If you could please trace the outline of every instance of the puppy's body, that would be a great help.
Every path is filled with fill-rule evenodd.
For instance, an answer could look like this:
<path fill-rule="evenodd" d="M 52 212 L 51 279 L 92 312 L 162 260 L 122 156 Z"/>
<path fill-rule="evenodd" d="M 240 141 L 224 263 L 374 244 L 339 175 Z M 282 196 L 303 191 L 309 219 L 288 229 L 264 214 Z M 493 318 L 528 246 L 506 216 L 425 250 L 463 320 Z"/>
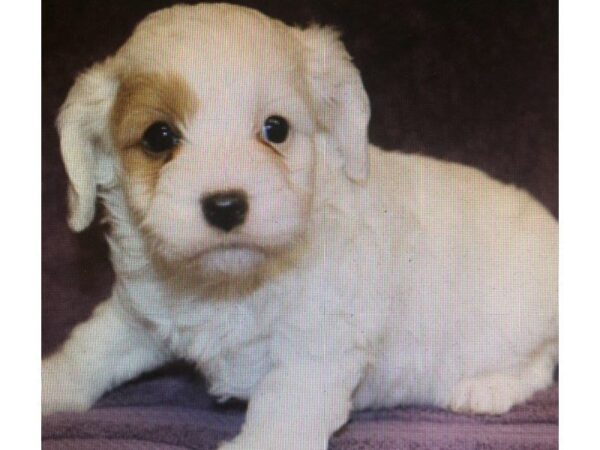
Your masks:
<path fill-rule="evenodd" d="M 95 188 L 105 204 L 112 227 L 109 240 L 116 277 L 112 298 L 98 307 L 91 320 L 78 326 L 60 352 L 43 362 L 44 411 L 88 408 L 106 389 L 178 356 L 195 362 L 208 379 L 213 395 L 250 399 L 247 422 L 241 435 L 222 449 L 323 448 L 330 435 L 345 422 L 350 409 L 424 403 L 465 411 L 501 413 L 550 383 L 557 354 L 557 226 L 555 220 L 525 192 L 493 180 L 477 170 L 416 155 L 386 153 L 364 144 L 368 111 L 360 81 L 331 32 L 293 30 L 240 7 L 208 6 L 169 9 L 147 21 L 160 29 L 193 18 L 212 30 L 188 43 L 187 50 L 204 41 L 214 70 L 200 76 L 196 64 L 176 71 L 177 58 L 153 66 L 161 75 L 175 73 L 192 101 L 180 113 L 185 140 L 171 159 L 161 165 L 133 151 L 127 135 L 150 109 L 141 93 L 150 78 L 139 66 L 148 56 L 148 35 L 154 27 L 142 26 L 114 59 L 83 77 L 63 111 L 61 135 L 64 158 L 73 184 L 71 225 L 78 230 L 90 222 L 85 183 L 77 180 L 70 163 L 68 116 L 79 96 L 99 82 L 102 101 L 92 101 L 95 114 L 86 126 L 96 128 L 95 141 L 105 142 L 94 160 Z M 229 233 L 206 226 L 196 203 L 206 192 L 242 188 L 250 200 L 246 222 Z M 265 69 L 234 49 L 221 66 L 216 36 L 251 33 L 267 30 L 261 39 L 279 43 L 270 50 L 282 59 L 283 75 L 276 64 Z M 294 127 L 285 147 L 274 146 L 275 154 L 252 139 L 252 122 L 274 112 L 284 113 Z M 301 52 L 315 52 L 317 38 L 337 56 L 337 65 L 301 81 L 323 55 L 306 57 Z M 278 95 L 261 88 L 266 72 Z M 314 93 L 329 82 L 337 92 Z M 242 69 L 244 83 L 227 78 Z M 166 99 L 170 109 L 177 110 L 182 103 Z M 366 160 L 370 160 L 370 175 L 366 177 Z"/>

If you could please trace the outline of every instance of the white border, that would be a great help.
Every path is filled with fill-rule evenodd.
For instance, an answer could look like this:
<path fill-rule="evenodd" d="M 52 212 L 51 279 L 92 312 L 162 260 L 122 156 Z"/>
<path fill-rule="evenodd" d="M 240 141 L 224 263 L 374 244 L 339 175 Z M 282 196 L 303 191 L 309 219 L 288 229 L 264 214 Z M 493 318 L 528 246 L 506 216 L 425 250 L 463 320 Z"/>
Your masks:
<path fill-rule="evenodd" d="M 2 289 L 0 293 L 0 352 L 2 364 L 0 383 L 0 397 L 3 409 L 2 448 L 38 449 L 41 443 L 40 392 L 41 327 L 41 75 L 41 5 L 31 0 L 6 3 L 0 10 L 0 58 L 2 65 L 0 72 L 0 146 L 2 156 L 0 170 L 0 203 L 2 210 L 0 237 L 0 273 Z"/>
<path fill-rule="evenodd" d="M 600 168 L 598 164 L 600 149 L 600 99 L 599 95 L 600 75 L 600 36 L 598 24 L 600 8 L 597 3 L 563 0 L 559 5 L 559 31 L 560 83 L 559 94 L 560 116 L 559 128 L 560 238 L 560 396 L 559 405 L 560 417 L 559 432 L 561 449 L 585 449 L 600 448 L 599 404 L 600 346 L 600 293 L 598 288 L 600 280 L 599 242 L 600 224 L 598 219 L 600 208 Z"/>

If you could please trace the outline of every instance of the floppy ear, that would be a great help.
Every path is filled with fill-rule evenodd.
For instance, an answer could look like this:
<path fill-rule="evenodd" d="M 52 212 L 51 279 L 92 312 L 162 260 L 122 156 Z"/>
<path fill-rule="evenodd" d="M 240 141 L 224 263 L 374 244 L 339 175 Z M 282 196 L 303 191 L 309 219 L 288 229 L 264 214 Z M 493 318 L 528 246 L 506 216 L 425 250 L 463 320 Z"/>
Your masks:
<path fill-rule="evenodd" d="M 82 231 L 94 220 L 96 193 L 98 185 L 108 184 L 114 173 L 109 156 L 111 141 L 108 118 L 118 86 L 116 78 L 110 75 L 104 65 L 96 65 L 78 77 L 61 108 L 56 124 L 59 132 L 61 152 L 69 180 L 68 194 L 69 212 L 68 224 L 75 231 Z"/>
<path fill-rule="evenodd" d="M 308 68 L 309 83 L 316 101 L 316 106 L 321 124 L 328 134 L 330 143 L 343 157 L 345 174 L 353 181 L 364 181 L 368 176 L 368 124 L 370 116 L 370 104 L 358 70 L 353 64 L 349 55 L 339 37 L 339 33 L 332 28 L 312 26 L 301 31 L 301 39 L 305 47 L 305 57 Z"/>

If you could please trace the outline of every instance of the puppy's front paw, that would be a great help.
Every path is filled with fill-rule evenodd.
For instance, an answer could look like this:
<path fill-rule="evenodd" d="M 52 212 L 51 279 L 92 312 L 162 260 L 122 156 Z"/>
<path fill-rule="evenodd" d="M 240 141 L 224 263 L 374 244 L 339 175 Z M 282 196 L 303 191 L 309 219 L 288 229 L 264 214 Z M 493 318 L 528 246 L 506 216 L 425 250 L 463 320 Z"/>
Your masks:
<path fill-rule="evenodd" d="M 449 405 L 450 409 L 457 412 L 466 413 L 493 414 L 502 414 L 506 412 L 516 403 L 523 400 L 521 397 L 520 381 L 517 377 L 501 374 L 492 374 L 478 377 L 466 378 L 459 382 L 454 391 Z"/>
<path fill-rule="evenodd" d="M 74 384 L 55 367 L 50 363 L 45 360 L 42 364 L 42 415 L 47 415 L 55 412 L 64 411 L 83 411 L 89 409 L 93 403 L 92 399 L 81 390 L 76 388 Z"/>
<path fill-rule="evenodd" d="M 232 442 L 227 442 L 223 443 L 219 446 L 217 450 L 271 450 L 267 447 L 258 449 L 260 447 L 246 445 L 245 443 L 235 442 L 237 441 L 230 441 Z"/>
<path fill-rule="evenodd" d="M 222 443 L 218 448 L 218 450 L 301 450 L 326 450 L 327 446 L 326 442 L 321 445 L 317 445 L 313 442 L 309 442 L 305 439 L 299 438 L 292 440 L 296 443 L 291 444 L 285 436 L 276 436 L 267 431 L 264 438 L 250 439 L 243 435 L 241 435 L 232 441 Z"/>
<path fill-rule="evenodd" d="M 55 396 L 43 395 L 42 400 L 42 415 L 45 416 L 56 412 L 77 411 L 86 411 L 92 406 L 89 402 L 81 401 L 76 399 L 68 398 L 69 399 L 59 396 Z"/>

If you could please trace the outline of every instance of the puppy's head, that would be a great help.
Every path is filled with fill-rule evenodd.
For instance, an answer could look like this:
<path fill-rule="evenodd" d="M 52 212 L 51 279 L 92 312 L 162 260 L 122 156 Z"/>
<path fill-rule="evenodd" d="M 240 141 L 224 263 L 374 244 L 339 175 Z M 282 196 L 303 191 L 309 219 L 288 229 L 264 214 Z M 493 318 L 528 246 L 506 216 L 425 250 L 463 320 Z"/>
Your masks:
<path fill-rule="evenodd" d="M 70 226 L 77 231 L 87 227 L 93 218 L 95 198 L 98 192 L 122 188 L 127 207 L 157 256 L 174 264 L 189 263 L 207 273 L 241 274 L 257 268 L 266 258 L 290 247 L 303 235 L 309 220 L 313 197 L 319 194 L 314 181 L 317 161 L 327 160 L 351 181 L 362 181 L 367 175 L 367 126 L 370 107 L 358 73 L 334 30 L 314 27 L 305 30 L 289 27 L 249 9 L 225 5 L 176 6 L 153 14 L 140 23 L 127 43 L 112 57 L 81 75 L 71 90 L 58 118 L 62 154 L 69 177 Z"/>

